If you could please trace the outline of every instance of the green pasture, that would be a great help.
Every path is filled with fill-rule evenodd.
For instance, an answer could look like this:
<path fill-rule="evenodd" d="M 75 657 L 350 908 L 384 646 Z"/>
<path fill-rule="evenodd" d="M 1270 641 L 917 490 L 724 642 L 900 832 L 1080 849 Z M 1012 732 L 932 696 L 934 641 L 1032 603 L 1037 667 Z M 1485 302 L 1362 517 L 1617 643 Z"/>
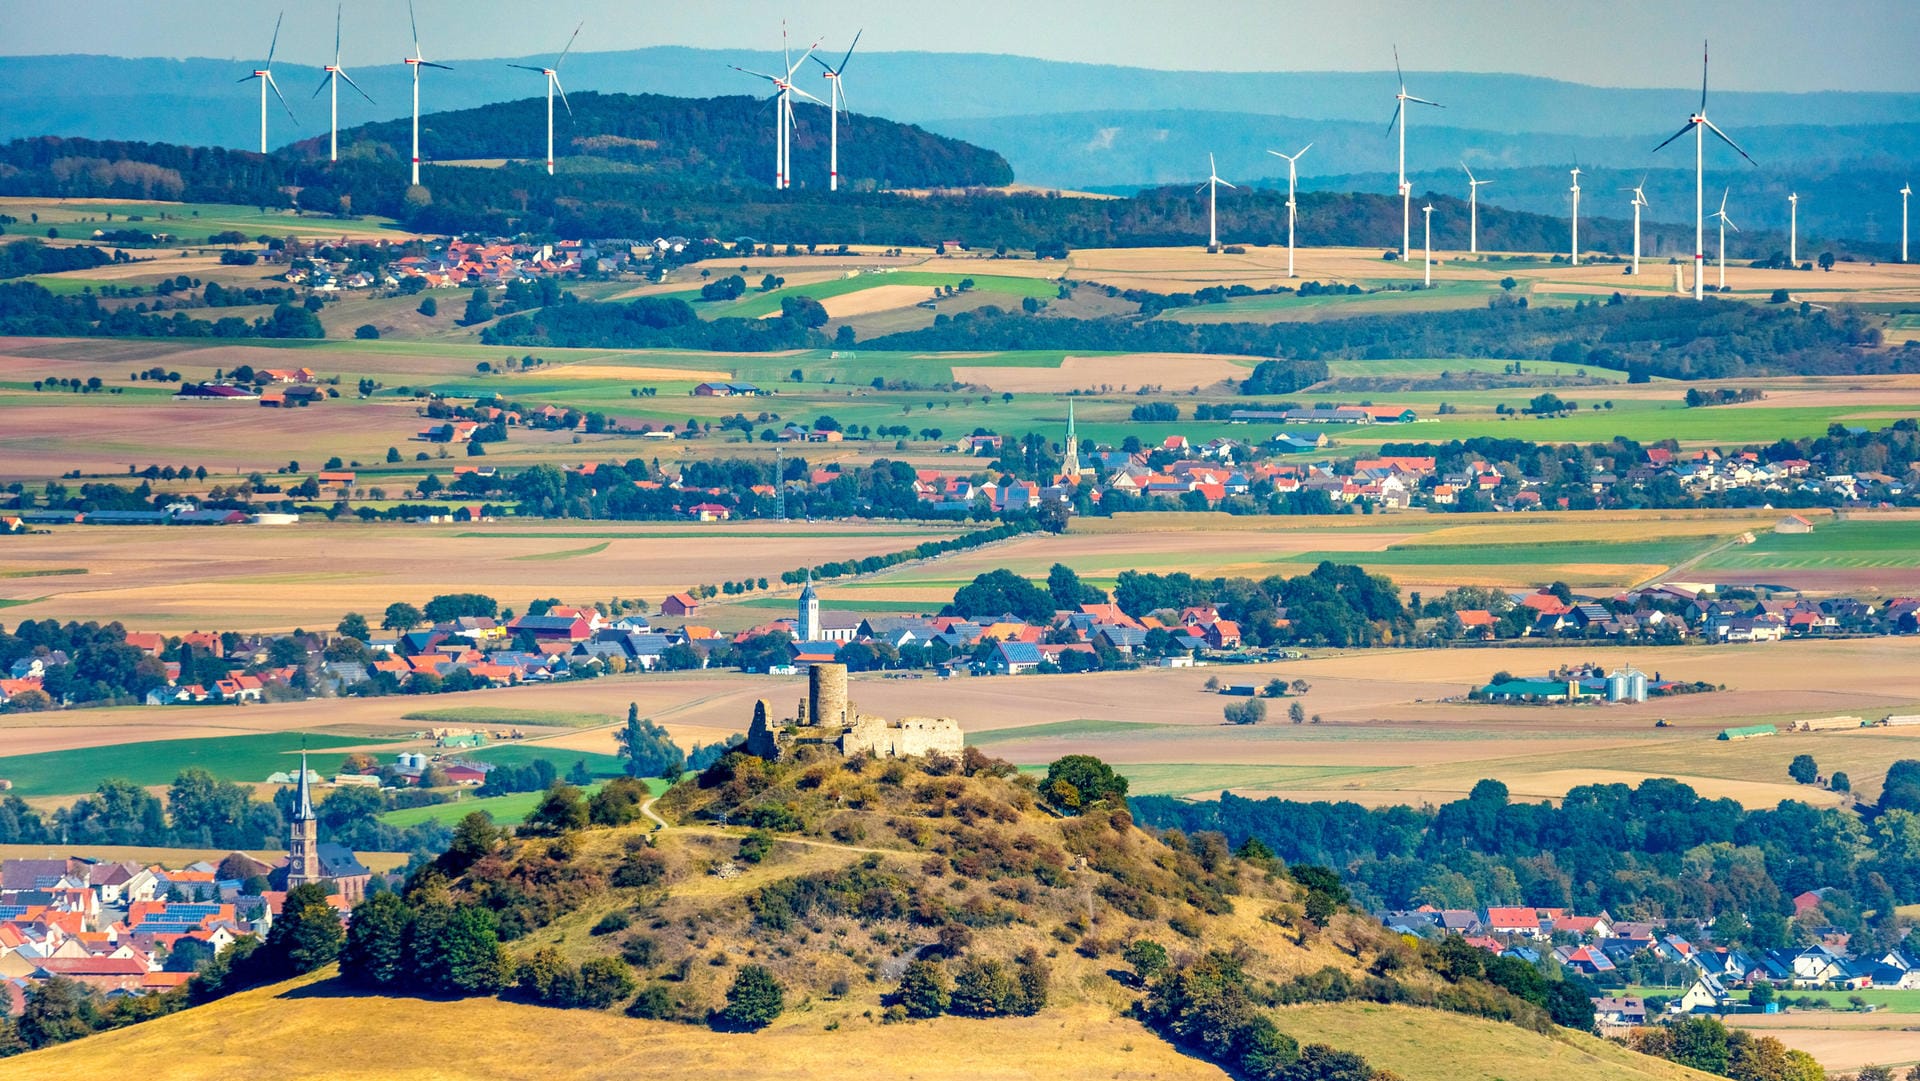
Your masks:
<path fill-rule="evenodd" d="M 309 767 L 326 776 L 338 771 L 346 756 L 339 748 L 381 742 L 372 737 L 347 737 L 289 732 L 268 734 L 130 743 L 111 746 L 0 757 L 0 776 L 13 782 L 12 794 L 27 797 L 67 795 L 91 792 L 105 779 L 125 780 L 143 786 L 163 786 L 171 783 L 180 771 L 195 766 L 206 769 L 219 779 L 245 783 L 263 781 L 270 773 L 296 770 L 303 744 L 309 752 Z"/>
<path fill-rule="evenodd" d="M 1483 372 L 1502 375 L 1513 360 L 1494 358 L 1422 358 L 1417 359 L 1343 360 L 1328 361 L 1329 376 L 1336 378 L 1432 379 L 1447 373 Z M 1609 369 L 1588 367 L 1572 363 L 1531 360 L 1522 360 L 1523 374 L 1553 377 L 1573 377 L 1583 373 L 1589 377 L 1615 383 L 1625 383 L 1626 373 Z"/>
<path fill-rule="evenodd" d="M 602 541 L 587 547 L 550 552 L 534 553 L 520 556 L 510 557 L 513 561 L 556 561 L 592 555 L 605 551 L 610 545 L 611 541 Z"/>
<path fill-rule="evenodd" d="M 608 715 L 570 711 L 526 709 L 486 706 L 464 706 L 410 711 L 402 715 L 402 720 L 420 721 L 438 725 L 519 725 L 585 727 L 610 723 L 618 719 Z"/>
<path fill-rule="evenodd" d="M 59 275 L 33 275 L 18 280 L 39 285 L 55 295 L 66 296 L 80 294 L 90 290 L 98 293 L 103 287 L 114 283 L 101 280 Z"/>
<path fill-rule="evenodd" d="M 1753 544 L 1729 549 L 1712 557 L 1706 565 L 1713 568 L 1752 569 L 1840 569 L 1920 566 L 1920 521 L 1816 521 L 1814 532 L 1805 534 L 1762 533 Z"/>
<path fill-rule="evenodd" d="M 624 774 L 624 761 L 614 755 L 569 750 L 535 743 L 514 742 L 494 744 L 470 751 L 461 752 L 462 757 L 483 760 L 503 765 L 525 765 L 537 760 L 545 760 L 554 766 L 558 774 L 564 776 L 576 762 L 585 762 L 589 772 L 596 777 L 620 776 Z M 605 723 L 612 723 L 619 718 L 609 717 L 604 719 Z"/>
<path fill-rule="evenodd" d="M 237 230 L 252 238 L 263 234 L 286 235 L 339 236 L 343 222 L 318 214 L 297 215 L 293 212 L 230 204 L 138 201 L 73 203 L 54 198 L 11 198 L 0 201 L 0 210 L 20 219 L 19 229 L 26 227 L 36 213 L 35 232 L 42 236 L 48 228 L 58 228 L 62 239 L 88 240 L 94 230 L 131 229 L 154 233 L 168 233 L 179 243 L 202 243 L 210 234 Z M 392 227 L 391 220 L 364 215 L 347 223 L 358 229 Z"/>
<path fill-rule="evenodd" d="M 1853 991 L 1798 990 L 1780 987 L 1775 989 L 1776 998 L 1810 998 L 1825 1002 L 1836 1012 L 1850 1012 L 1854 1008 L 1848 999 L 1856 996 L 1890 1014 L 1920 1014 L 1920 990 L 1869 988 Z M 1688 987 L 1631 986 L 1626 992 L 1632 996 L 1644 997 L 1650 995 L 1673 998 L 1685 993 Z M 1735 1001 L 1745 1003 L 1745 993 L 1735 991 Z M 1795 1009 L 1799 1013 L 1813 1013 Z"/>
<path fill-rule="evenodd" d="M 496 825 L 511 826 L 520 824 L 545 795 L 539 791 L 483 798 L 466 795 L 449 803 L 399 809 L 382 813 L 377 817 L 384 823 L 401 829 L 431 821 L 451 827 L 464 817 L 476 811 L 483 811 L 490 815 Z M 664 780 L 650 778 L 643 780 L 655 797 L 662 794 L 669 785 Z M 582 789 L 590 796 L 602 786 L 597 783 Z"/>
<path fill-rule="evenodd" d="M 881 286 L 911 286 L 926 287 L 930 299 L 934 288 L 948 286 L 958 288 L 962 280 L 970 278 L 974 281 L 973 291 L 1004 294 L 1019 298 L 1051 299 L 1057 295 L 1059 284 L 1045 279 L 1020 277 L 913 271 L 894 271 L 859 275 L 806 285 L 787 286 L 766 293 L 752 292 L 732 302 L 710 302 L 696 305 L 703 317 L 757 318 L 780 313 L 782 299 L 792 296 L 806 296 L 818 300 L 850 294 Z M 750 287 L 758 285 L 751 274 L 746 274 Z"/>

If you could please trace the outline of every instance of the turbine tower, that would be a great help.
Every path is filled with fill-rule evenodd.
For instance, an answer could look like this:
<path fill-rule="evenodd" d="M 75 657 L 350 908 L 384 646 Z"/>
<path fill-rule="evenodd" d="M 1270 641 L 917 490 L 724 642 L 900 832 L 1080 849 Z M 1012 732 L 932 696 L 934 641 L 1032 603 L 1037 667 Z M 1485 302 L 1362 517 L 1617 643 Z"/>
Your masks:
<path fill-rule="evenodd" d="M 776 161 L 775 190 L 790 188 L 790 133 L 794 123 L 791 96 L 795 93 L 821 104 L 827 103 L 794 85 L 794 75 L 818 47 L 817 40 L 797 63 L 792 61 L 790 49 L 786 49 L 784 56 L 788 63 L 783 75 L 773 75 L 733 66 L 735 70 L 767 80 L 774 86 L 775 92 L 771 101 L 775 108 Z M 783 24 L 783 49 L 787 31 Z"/>
<path fill-rule="evenodd" d="M 1737 226 L 1733 226 L 1726 213 L 1726 206 L 1728 191 L 1723 190 L 1723 198 L 1719 210 L 1712 216 L 1720 222 L 1719 233 L 1718 274 L 1719 273 L 1718 290 L 1724 292 L 1726 288 L 1725 276 L 1726 258 L 1726 248 L 1725 241 L 1727 228 L 1733 227 L 1735 232 L 1739 232 Z"/>
<path fill-rule="evenodd" d="M 830 191 L 837 191 L 839 178 L 838 165 L 838 127 L 841 113 L 846 110 L 843 73 L 863 31 L 857 33 L 841 62 L 836 66 L 830 66 L 816 56 L 812 58 L 824 69 L 823 78 L 830 80 Z"/>
<path fill-rule="evenodd" d="M 1399 130 L 1399 191 L 1403 200 L 1403 241 L 1401 258 L 1405 260 L 1410 258 L 1410 188 L 1406 176 L 1406 104 L 1415 103 L 1436 107 L 1443 107 L 1438 103 L 1412 96 L 1407 93 L 1396 45 L 1394 49 L 1396 72 L 1399 79 L 1399 90 L 1396 96 L 1396 109 L 1389 125 L 1389 133 L 1393 131 L 1397 123 Z"/>
<path fill-rule="evenodd" d="M 261 81 L 260 100 L 260 154 L 265 155 L 268 151 L 268 130 L 267 121 L 268 109 L 267 92 L 270 87 L 275 97 L 279 99 L 291 121 L 298 122 L 273 78 L 271 70 L 271 63 L 277 49 L 277 37 L 284 15 L 283 11 L 276 21 L 267 58 L 263 66 L 237 81 L 242 83 L 256 79 Z"/>
<path fill-rule="evenodd" d="M 331 87 L 330 162 L 337 162 L 338 108 L 338 82 L 343 79 L 373 105 L 373 99 L 354 82 L 341 65 L 340 59 L 341 37 L 341 11 L 337 5 L 336 16 L 336 49 L 333 63 L 324 67 L 323 81 L 312 96 L 317 97 L 320 91 Z"/>
<path fill-rule="evenodd" d="M 1493 181 L 1481 181 L 1474 177 L 1464 161 L 1461 161 L 1462 167 L 1469 178 L 1470 192 L 1469 198 L 1470 216 L 1470 254 L 1477 254 L 1477 188 Z"/>
<path fill-rule="evenodd" d="M 1571 170 L 1572 180 L 1571 194 L 1572 198 L 1571 239 L 1570 260 L 1572 266 L 1579 265 L 1579 203 L 1581 189 L 1577 181 L 1581 171 L 1577 165 Z"/>
<path fill-rule="evenodd" d="M 425 61 L 420 45 L 412 0 L 408 0 L 409 15 L 414 41 L 414 55 L 403 60 L 412 70 L 412 134 L 411 157 L 411 183 L 416 186 L 420 184 L 419 110 L 420 74 L 422 69 L 428 67 L 451 70 L 449 66 Z"/>
<path fill-rule="evenodd" d="M 1757 162 L 1708 119 L 1706 112 L 1708 56 L 1703 42 L 1703 71 L 1702 94 L 1699 108 L 1680 130 L 1654 149 L 1655 153 L 1690 131 L 1696 136 L 1696 226 L 1694 296 L 1697 301 L 1704 298 L 1704 289 L 1704 135 L 1708 129 L 1757 168 Z"/>
<path fill-rule="evenodd" d="M 1908 262 L 1908 206 L 1909 198 L 1912 192 L 1910 184 L 1905 184 L 1900 191 L 1902 198 L 1902 233 L 1901 260 L 1903 264 Z"/>
<path fill-rule="evenodd" d="M 572 115 L 570 105 L 558 78 L 558 70 L 584 24 L 580 23 L 551 68 L 537 68 L 526 65 L 510 64 L 510 67 L 542 74 L 546 83 L 547 144 L 546 165 L 549 176 L 554 175 L 554 119 L 553 108 L 554 96 L 557 91 L 570 119 Z"/>
<path fill-rule="evenodd" d="M 1219 247 L 1217 237 L 1217 191 L 1219 186 L 1224 185 L 1230 189 L 1237 190 L 1233 185 L 1218 176 L 1213 154 L 1209 153 L 1210 174 L 1208 180 L 1202 187 L 1207 189 L 1209 194 L 1209 252 L 1216 251 Z"/>
<path fill-rule="evenodd" d="M 1790 245 L 1789 260 L 1792 268 L 1798 269 L 1797 250 L 1797 208 L 1798 196 L 1796 192 L 1790 194 L 1788 200 L 1790 204 Z"/>
<path fill-rule="evenodd" d="M 1423 212 L 1425 224 L 1425 257 L 1424 288 L 1430 288 L 1432 283 L 1431 271 L 1432 263 L 1431 218 L 1434 208 L 1430 203 L 1423 207 Z"/>
<path fill-rule="evenodd" d="M 1287 160 L 1289 165 L 1289 180 L 1287 205 L 1288 215 L 1288 278 L 1296 277 L 1294 268 L 1295 228 L 1297 213 L 1296 192 L 1297 184 L 1297 161 L 1311 147 L 1310 143 L 1291 156 L 1275 151 L 1267 151 L 1272 155 Z"/>
<path fill-rule="evenodd" d="M 1651 205 L 1645 200 L 1643 188 L 1647 178 L 1643 176 L 1642 185 L 1629 189 L 1633 194 L 1632 205 L 1634 217 L 1634 253 L 1631 273 L 1635 276 L 1640 276 L 1641 238 L 1641 210 Z"/>

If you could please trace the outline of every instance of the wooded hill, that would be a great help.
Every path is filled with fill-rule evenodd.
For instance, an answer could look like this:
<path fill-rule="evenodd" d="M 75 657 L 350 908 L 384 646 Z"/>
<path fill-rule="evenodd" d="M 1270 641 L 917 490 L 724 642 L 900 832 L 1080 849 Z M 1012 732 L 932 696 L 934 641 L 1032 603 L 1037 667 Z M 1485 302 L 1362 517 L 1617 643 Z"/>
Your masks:
<path fill-rule="evenodd" d="M 769 186 L 775 166 L 774 110 L 767 98 L 728 96 L 701 99 L 585 92 L 570 95 L 571 114 L 559 100 L 554 103 L 556 168 L 569 172 L 606 171 L 672 178 L 693 184 Z M 1013 181 L 1013 171 L 1000 154 L 878 117 L 855 114 L 841 117 L 839 165 L 844 189 L 867 190 L 894 188 L 1002 186 Z M 547 99 L 536 97 L 423 116 L 421 140 L 429 161 L 508 159 L 544 162 Z M 792 140 L 793 184 L 800 188 L 826 188 L 829 170 L 829 116 L 823 107 L 796 100 Z M 346 158 L 403 165 L 410 155 L 411 120 L 398 119 L 346 129 L 340 133 L 341 155 Z M 280 153 L 323 162 L 328 152 L 327 139 L 318 137 L 291 145 Z"/>

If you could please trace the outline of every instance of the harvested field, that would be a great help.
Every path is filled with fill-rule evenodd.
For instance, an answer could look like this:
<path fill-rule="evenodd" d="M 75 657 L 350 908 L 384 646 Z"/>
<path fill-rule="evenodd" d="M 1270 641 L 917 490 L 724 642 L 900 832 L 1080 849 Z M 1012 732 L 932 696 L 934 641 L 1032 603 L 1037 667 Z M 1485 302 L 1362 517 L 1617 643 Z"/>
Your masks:
<path fill-rule="evenodd" d="M 1765 1033 L 1779 1039 L 1789 1047 L 1804 1051 L 1813 1056 L 1829 1071 L 1848 1070 L 1871 1064 L 1888 1065 L 1912 1063 L 1920 1059 L 1920 1030 L 1903 1025 L 1900 1018 L 1884 1014 L 1844 1015 L 1787 1014 L 1783 1015 L 1740 1015 L 1727 1019 L 1731 1026 Z M 1852 1024 L 1853 1016 L 1887 1027 L 1869 1028 Z"/>
<path fill-rule="evenodd" d="M 820 302 L 832 319 L 844 319 L 902 308 L 911 308 L 929 297 L 929 288 L 915 285 L 877 285 L 863 290 L 825 297 Z"/>
<path fill-rule="evenodd" d="M 1069 356 L 1056 368 L 987 367 L 955 365 L 955 380 L 1003 391 L 1022 393 L 1058 393 L 1109 386 L 1122 392 L 1148 384 L 1176 389 L 1217 384 L 1225 379 L 1243 377 L 1260 359 L 1190 354 L 1128 354 L 1097 357 Z"/>
<path fill-rule="evenodd" d="M 752 523 L 693 526 L 653 522 L 646 530 L 622 530 L 604 523 L 511 522 L 432 526 L 313 521 L 285 527 L 211 527 L 184 534 L 181 527 L 66 527 L 9 541 L 0 570 L 85 566 L 86 575 L 0 579 L 0 599 L 25 600 L 10 617 L 121 620 L 131 628 L 175 632 L 198 629 L 243 630 L 333 626 L 348 609 L 376 615 L 397 598 L 423 601 L 436 593 L 482 591 L 521 611 L 533 598 L 557 596 L 585 603 L 618 595 L 651 599 L 719 578 L 770 577 L 800 565 L 901 550 L 947 530 L 940 528 Z M 526 559 L 565 553 L 571 558 Z"/>

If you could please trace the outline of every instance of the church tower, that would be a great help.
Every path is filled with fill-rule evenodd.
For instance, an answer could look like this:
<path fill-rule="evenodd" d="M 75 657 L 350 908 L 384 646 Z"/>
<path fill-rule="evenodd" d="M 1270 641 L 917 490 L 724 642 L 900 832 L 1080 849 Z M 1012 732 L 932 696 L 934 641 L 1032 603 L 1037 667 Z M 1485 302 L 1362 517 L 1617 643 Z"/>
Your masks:
<path fill-rule="evenodd" d="M 290 826 L 288 866 L 286 885 L 289 890 L 299 885 L 324 880 L 317 844 L 317 819 L 311 803 L 308 767 L 306 754 L 303 750 L 298 781 L 297 804 Z"/>
<path fill-rule="evenodd" d="M 813 585 L 809 570 L 804 588 L 799 598 L 796 628 L 796 639 L 801 642 L 817 641 L 820 633 L 820 608 L 819 599 Z"/>
<path fill-rule="evenodd" d="M 1065 453 L 1065 460 L 1062 472 L 1065 476 L 1077 478 L 1089 471 L 1080 462 L 1074 414 L 1074 401 L 1069 397 Z"/>

